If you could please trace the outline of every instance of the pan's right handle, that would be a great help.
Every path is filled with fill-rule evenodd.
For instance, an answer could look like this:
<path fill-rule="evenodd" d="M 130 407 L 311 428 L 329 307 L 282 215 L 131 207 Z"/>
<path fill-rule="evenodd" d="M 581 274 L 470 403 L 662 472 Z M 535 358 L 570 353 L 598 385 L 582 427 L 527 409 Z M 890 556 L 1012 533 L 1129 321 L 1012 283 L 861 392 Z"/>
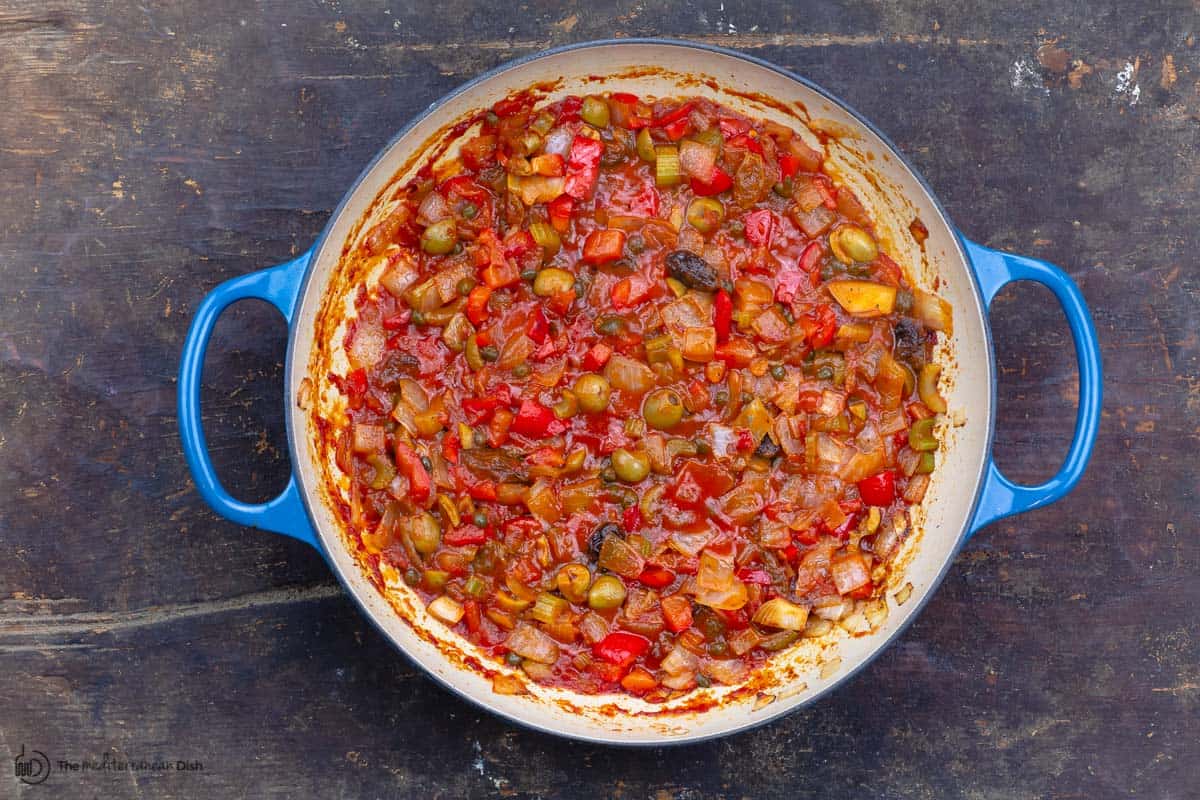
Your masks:
<path fill-rule="evenodd" d="M 1052 264 L 1027 257 L 993 250 L 970 241 L 960 236 L 981 285 L 985 304 L 990 308 L 993 299 L 1003 286 L 1013 281 L 1028 280 L 1042 284 L 1053 292 L 1063 309 L 1074 340 L 1080 380 L 1077 417 L 1073 438 L 1065 460 L 1058 473 L 1046 482 L 1036 486 L 1023 486 L 1010 481 L 1000 472 L 989 452 L 983 488 L 975 515 L 970 524 L 968 536 L 996 520 L 1053 503 L 1068 493 L 1078 483 L 1086 468 L 1097 436 L 1102 401 L 1102 370 L 1098 338 L 1088 308 L 1080 290 L 1067 274 Z"/>
<path fill-rule="evenodd" d="M 184 452 L 196 486 L 207 503 L 220 515 L 238 523 L 293 537 L 321 549 L 303 504 L 294 472 L 283 492 L 271 501 L 261 504 L 246 503 L 231 496 L 221 484 L 207 449 L 200 409 L 200 393 L 203 365 L 208 343 L 217 320 L 226 307 L 240 300 L 254 298 L 270 302 L 284 317 L 290 326 L 299 290 L 311 255 L 310 250 L 298 258 L 278 266 L 231 279 L 214 288 L 199 305 L 184 344 L 178 382 L 178 415 Z"/>

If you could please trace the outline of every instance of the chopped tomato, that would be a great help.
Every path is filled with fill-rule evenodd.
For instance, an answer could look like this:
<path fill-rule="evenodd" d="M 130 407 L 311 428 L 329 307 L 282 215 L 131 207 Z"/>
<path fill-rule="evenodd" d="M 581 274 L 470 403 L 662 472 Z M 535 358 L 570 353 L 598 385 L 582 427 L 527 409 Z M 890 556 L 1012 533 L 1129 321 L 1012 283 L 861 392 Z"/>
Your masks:
<path fill-rule="evenodd" d="M 487 538 L 485 529 L 473 525 L 465 524 L 449 530 L 443 535 L 443 541 L 449 546 L 460 546 L 482 544 Z"/>
<path fill-rule="evenodd" d="M 568 194 L 564 194 L 547 204 L 547 211 L 552 227 L 560 234 L 565 233 L 569 230 L 571 217 L 574 205 L 575 198 Z"/>
<path fill-rule="evenodd" d="M 601 141 L 582 136 L 576 136 L 571 146 L 568 158 L 566 180 L 564 190 L 566 194 L 578 200 L 590 199 L 598 178 L 600 160 L 604 147 Z"/>
<path fill-rule="evenodd" d="M 469 292 L 465 311 L 466 315 L 473 325 L 478 326 L 488 318 L 488 311 L 487 304 L 493 290 L 489 285 L 478 285 Z"/>
<path fill-rule="evenodd" d="M 583 369 L 590 371 L 596 371 L 603 367 L 613 352 L 611 347 L 601 342 L 597 342 L 588 351 L 583 360 Z"/>
<path fill-rule="evenodd" d="M 559 434 L 565 427 L 565 423 L 557 419 L 552 409 L 548 408 L 533 400 L 523 400 L 519 409 L 509 428 L 511 432 L 531 438 L 543 438 Z"/>
<path fill-rule="evenodd" d="M 613 285 L 610 296 L 613 306 L 618 309 L 628 308 L 640 303 L 648 298 L 652 284 L 639 272 L 622 279 Z"/>
<path fill-rule="evenodd" d="M 690 179 L 690 185 L 694 194 L 698 196 L 710 196 L 719 194 L 731 188 L 733 183 L 732 177 L 719 167 L 714 166 L 713 171 L 707 179 L 703 180 L 694 177 Z"/>
<path fill-rule="evenodd" d="M 769 209 L 760 209 L 745 216 L 743 221 L 746 240 L 754 246 L 769 247 L 774 227 L 774 217 Z"/>
<path fill-rule="evenodd" d="M 685 595 L 677 594 L 662 598 L 661 604 L 665 625 L 671 632 L 679 632 L 691 627 L 693 621 L 692 602 Z"/>
<path fill-rule="evenodd" d="M 413 448 L 398 438 L 394 445 L 395 458 L 398 471 L 409 480 L 409 495 L 415 502 L 422 503 L 430 497 L 432 485 L 430 476 L 419 456 Z"/>
<path fill-rule="evenodd" d="M 865 503 L 874 506 L 885 507 L 891 505 L 895 498 L 895 473 L 891 470 L 884 470 L 857 483 L 860 496 Z"/>
<path fill-rule="evenodd" d="M 526 335 L 535 343 L 540 344 L 544 342 L 549 332 L 549 327 L 548 322 L 540 306 L 531 313 L 526 326 Z"/>
<path fill-rule="evenodd" d="M 671 585 L 675 579 L 675 573 L 663 567 L 656 565 L 648 565 L 638 577 L 638 581 L 643 584 L 652 588 L 664 588 Z"/>

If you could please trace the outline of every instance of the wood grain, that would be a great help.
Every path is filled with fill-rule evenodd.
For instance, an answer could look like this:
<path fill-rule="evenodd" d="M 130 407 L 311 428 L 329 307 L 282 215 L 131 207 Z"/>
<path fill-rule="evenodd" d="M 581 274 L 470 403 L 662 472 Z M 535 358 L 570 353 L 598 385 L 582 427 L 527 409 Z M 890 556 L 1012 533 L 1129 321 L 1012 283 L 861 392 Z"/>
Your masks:
<path fill-rule="evenodd" d="M 0 0 L 0 537 L 10 556 L 0 568 L 0 752 L 40 749 L 51 758 L 171 758 L 203 761 L 203 772 L 53 774 L 44 787 L 25 787 L 0 766 L 0 797 L 585 797 L 741 798 L 750 797 L 1192 798 L 1200 784 L 1200 555 L 1195 458 L 1200 429 L 1198 98 L 1197 12 L 1191 3 L 943 2 L 760 3 L 398 3 L 340 0 L 152 4 Z M 680 36 L 740 49 L 802 73 L 843 97 L 889 133 L 935 187 L 956 223 L 973 238 L 1062 264 L 1088 296 L 1103 344 L 1107 399 L 1094 464 L 1075 493 L 1055 506 L 996 524 L 970 542 L 919 622 L 844 690 L 771 726 L 729 739 L 680 749 L 624 751 L 567 743 L 512 727 L 448 695 L 389 647 L 342 594 L 319 557 L 299 543 L 226 524 L 193 491 L 180 451 L 173 405 L 180 342 L 197 302 L 221 280 L 285 260 L 307 248 L 358 171 L 402 123 L 463 81 L 506 60 L 562 43 L 611 36 Z M 221 318 L 205 371 L 205 425 L 222 478 L 246 499 L 267 499 L 287 480 L 281 401 L 284 324 L 266 305 L 243 303 Z M 993 311 L 1002 398 L 995 451 L 1004 470 L 1025 481 L 1050 475 L 1067 445 L 1078 382 L 1061 313 L 1041 288 L 1008 288 Z"/>

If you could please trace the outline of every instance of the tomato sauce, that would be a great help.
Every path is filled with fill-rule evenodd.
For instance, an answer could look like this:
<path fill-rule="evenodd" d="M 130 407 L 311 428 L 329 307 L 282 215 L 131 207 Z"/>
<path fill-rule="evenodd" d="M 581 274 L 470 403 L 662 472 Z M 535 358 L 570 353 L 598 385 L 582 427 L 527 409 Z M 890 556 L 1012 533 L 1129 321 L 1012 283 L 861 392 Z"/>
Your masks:
<path fill-rule="evenodd" d="M 747 117 L 702 98 L 652 99 L 611 92 L 538 106 L 529 94 L 493 106 L 450 168 L 424 169 L 404 188 L 399 205 L 349 254 L 383 266 L 379 283 L 360 287 L 344 344 L 351 368 L 328 377 L 346 399 L 347 423 L 332 432 L 338 466 L 351 477 L 347 521 L 367 553 L 397 570 L 443 624 L 539 682 L 589 693 L 626 692 L 657 703 L 706 685 L 740 683 L 763 661 L 880 595 L 888 563 L 907 533 L 907 506 L 921 501 L 936 463 L 938 417 L 946 411 L 931 350 L 939 331 L 951 331 L 949 305 L 909 284 L 901 267 L 881 249 L 865 206 L 823 171 L 823 153 L 787 126 Z"/>

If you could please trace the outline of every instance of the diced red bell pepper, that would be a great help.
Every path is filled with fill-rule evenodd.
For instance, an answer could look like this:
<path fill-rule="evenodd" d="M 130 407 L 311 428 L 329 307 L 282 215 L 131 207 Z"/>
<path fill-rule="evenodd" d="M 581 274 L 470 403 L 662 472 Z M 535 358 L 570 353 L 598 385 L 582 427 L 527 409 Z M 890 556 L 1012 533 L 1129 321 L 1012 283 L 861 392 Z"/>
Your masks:
<path fill-rule="evenodd" d="M 557 293 L 551 296 L 546 305 L 549 310 L 560 316 L 564 315 L 570 308 L 576 299 L 576 296 L 573 289 L 568 289 Z"/>
<path fill-rule="evenodd" d="M 497 498 L 497 487 L 494 481 L 487 480 L 467 485 L 468 494 L 475 500 L 486 501 L 495 501 Z"/>
<path fill-rule="evenodd" d="M 422 503 L 430 497 L 432 485 L 431 477 L 414 449 L 403 441 L 397 439 L 394 446 L 396 462 L 399 472 L 408 479 L 410 486 L 410 496 L 415 502 Z"/>
<path fill-rule="evenodd" d="M 702 180 L 698 178 L 691 178 L 690 183 L 693 193 L 699 196 L 710 196 L 718 194 L 731 188 L 732 184 L 732 177 L 721 168 L 714 165 L 712 172 L 707 180 Z"/>
<path fill-rule="evenodd" d="M 448 545 L 453 546 L 475 545 L 484 543 L 487 537 L 485 529 L 469 524 L 465 524 L 445 532 L 443 536 L 443 542 Z"/>
<path fill-rule="evenodd" d="M 744 583 L 759 584 L 757 585 L 769 586 L 772 582 L 770 575 L 765 571 L 761 569 L 743 568 L 737 572 L 737 578 Z"/>
<path fill-rule="evenodd" d="M 526 463 L 532 466 L 540 466 L 561 467 L 565 462 L 565 457 L 559 448 L 547 446 L 543 446 L 526 455 Z"/>
<path fill-rule="evenodd" d="M 457 464 L 459 459 L 459 455 L 461 448 L 461 441 L 457 435 L 447 433 L 442 440 L 442 447 L 443 457 L 452 464 Z"/>
<path fill-rule="evenodd" d="M 567 195 L 580 200 L 590 198 L 598 178 L 600 160 L 604 146 L 601 141 L 577 135 L 573 140 L 568 156 L 566 180 L 564 190 Z"/>
<path fill-rule="evenodd" d="M 461 402 L 462 409 L 470 424 L 476 425 L 488 420 L 494 411 L 502 405 L 500 398 L 493 396 L 483 398 L 471 397 L 464 398 Z"/>
<path fill-rule="evenodd" d="M 564 194 L 546 204 L 551 225 L 558 233 L 562 234 L 568 231 L 574 206 L 575 198 L 567 194 Z"/>
<path fill-rule="evenodd" d="M 752 137 L 747 133 L 744 133 L 732 138 L 728 143 L 728 146 L 732 147 L 745 149 L 760 155 L 764 154 L 761 143 L 756 138 Z"/>
<path fill-rule="evenodd" d="M 751 432 L 747 429 L 739 429 L 736 442 L 736 449 L 741 452 L 747 452 L 755 449 L 757 445 Z"/>
<path fill-rule="evenodd" d="M 535 343 L 540 345 L 545 341 L 549 331 L 548 322 L 541 307 L 537 306 L 529 317 L 526 327 L 526 335 Z"/>
<path fill-rule="evenodd" d="M 663 597 L 660 603 L 665 624 L 669 631 L 678 633 L 690 627 L 693 623 L 692 604 L 688 598 L 679 594 Z"/>
<path fill-rule="evenodd" d="M 728 117 L 723 117 L 718 120 L 718 125 L 724 138 L 728 139 L 732 139 L 747 132 L 750 128 L 750 123 L 740 119 Z"/>
<path fill-rule="evenodd" d="M 626 240 L 626 231 L 614 228 L 593 231 L 584 243 L 581 259 L 584 263 L 599 265 L 619 259 L 622 255 Z"/>
<path fill-rule="evenodd" d="M 343 382 L 343 390 L 352 397 L 360 397 L 365 394 L 368 388 L 368 383 L 365 369 L 360 368 L 354 370 L 347 374 Z"/>
<path fill-rule="evenodd" d="M 782 176 L 786 178 L 794 176 L 799 171 L 800 163 L 800 159 L 795 155 L 788 153 L 783 153 L 779 159 L 779 164 Z"/>
<path fill-rule="evenodd" d="M 887 507 L 895 500 L 895 473 L 891 470 L 884 470 L 875 475 L 862 480 L 857 483 L 860 496 L 865 503 L 872 506 Z"/>
<path fill-rule="evenodd" d="M 489 314 L 487 305 L 493 290 L 489 286 L 480 284 L 474 287 L 468 295 L 465 311 L 467 317 L 473 325 L 478 326 L 487 319 Z"/>
<path fill-rule="evenodd" d="M 610 95 L 610 100 L 629 105 L 636 105 L 640 99 L 636 94 L 624 92 L 615 92 Z"/>
<path fill-rule="evenodd" d="M 519 270 L 504 256 L 504 249 L 495 232 L 491 228 L 481 231 L 477 238 L 477 246 L 475 252 L 475 260 L 476 264 L 483 267 L 481 274 L 483 282 L 492 289 L 500 288 L 515 283 L 519 280 Z"/>
<path fill-rule="evenodd" d="M 613 352 L 611 347 L 599 341 L 589 349 L 583 360 L 583 368 L 589 371 L 597 371 L 605 365 Z"/>
<path fill-rule="evenodd" d="M 665 125 L 663 129 L 669 140 L 673 141 L 677 141 L 685 136 L 691 128 L 690 119 L 684 118 L 676 120 Z"/>
<path fill-rule="evenodd" d="M 770 246 L 774 225 L 774 218 L 769 209 L 760 209 L 745 216 L 743 220 L 746 240 L 752 245 L 766 247 Z"/>
<path fill-rule="evenodd" d="M 748 628 L 750 624 L 750 618 L 744 609 L 731 610 L 717 609 L 712 609 L 716 614 L 721 617 L 728 629 L 733 630 L 742 630 Z"/>
<path fill-rule="evenodd" d="M 509 234 L 503 241 L 503 254 L 508 259 L 518 259 L 525 254 L 533 251 L 538 246 L 532 235 L 528 230 L 518 229 Z"/>
<path fill-rule="evenodd" d="M 561 125 L 565 122 L 571 122 L 580 120 L 580 112 L 582 105 L 582 98 L 578 96 L 572 95 L 563 99 L 560 108 L 556 123 Z"/>
<path fill-rule="evenodd" d="M 482 623 L 478 602 L 473 600 L 469 600 L 464 603 L 464 620 L 469 632 L 473 635 L 479 633 Z"/>
<path fill-rule="evenodd" d="M 731 338 L 728 342 L 718 344 L 715 350 L 715 359 L 723 361 L 730 366 L 743 367 L 748 366 L 753 359 L 757 356 L 758 352 L 753 343 L 745 339 L 740 338 L 735 340 Z"/>
<path fill-rule="evenodd" d="M 657 189 L 652 182 L 647 182 L 639 189 L 629 202 L 629 213 L 635 216 L 648 217 L 657 217 L 659 213 L 661 200 Z"/>
<path fill-rule="evenodd" d="M 806 335 L 807 341 L 815 350 L 829 345 L 833 340 L 836 333 L 837 325 L 836 315 L 829 305 L 822 305 L 813 313 L 811 321 L 811 328 Z"/>
<path fill-rule="evenodd" d="M 714 299 L 714 324 L 718 344 L 728 342 L 731 330 L 733 306 L 731 296 L 723 289 L 719 289 Z"/>
<path fill-rule="evenodd" d="M 593 654 L 601 660 L 624 668 L 629 666 L 640 656 L 648 650 L 650 646 L 649 640 L 640 635 L 624 631 L 614 631 L 593 646 Z"/>
<path fill-rule="evenodd" d="M 658 565 L 651 564 L 644 568 L 638 579 L 639 582 L 649 587 L 659 589 L 669 586 L 675 581 L 675 573 L 670 570 Z"/>
<path fill-rule="evenodd" d="M 652 127 L 665 127 L 671 123 L 686 119 L 694 107 L 694 103 L 685 103 L 655 119 L 651 123 Z"/>
<path fill-rule="evenodd" d="M 612 288 L 610 292 L 610 299 L 614 307 L 619 309 L 628 308 L 640 303 L 649 297 L 652 285 L 641 273 L 635 273 L 619 280 Z"/>
<path fill-rule="evenodd" d="M 562 432 L 565 428 L 565 423 L 557 418 L 552 410 L 536 401 L 528 400 L 523 400 L 509 430 L 514 433 L 531 438 L 545 438 Z"/>
<path fill-rule="evenodd" d="M 639 507 L 635 504 L 628 507 L 622 514 L 622 526 L 626 532 L 632 533 L 637 531 L 642 527 L 643 521 Z"/>

